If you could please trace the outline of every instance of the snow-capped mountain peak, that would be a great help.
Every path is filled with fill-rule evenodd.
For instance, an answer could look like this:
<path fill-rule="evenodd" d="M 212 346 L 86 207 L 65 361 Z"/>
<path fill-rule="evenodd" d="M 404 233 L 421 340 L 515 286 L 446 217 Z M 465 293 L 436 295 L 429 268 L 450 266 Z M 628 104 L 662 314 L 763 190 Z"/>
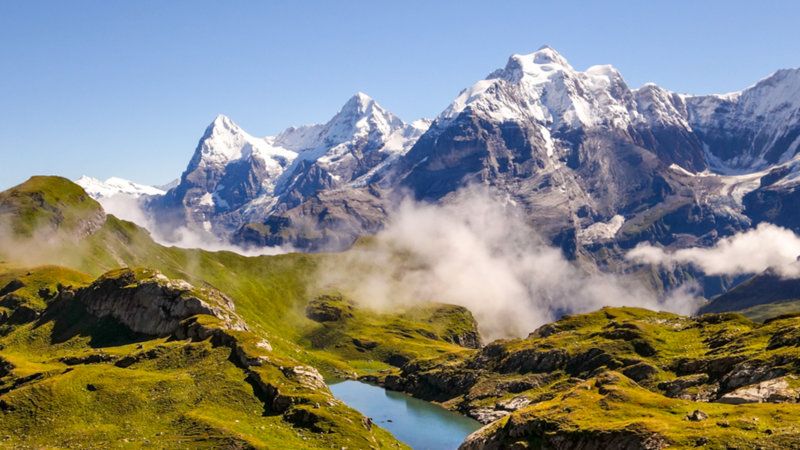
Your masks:
<path fill-rule="evenodd" d="M 511 81 L 518 81 L 526 76 L 541 78 L 554 71 L 567 71 L 574 72 L 573 68 L 563 56 L 549 46 L 544 46 L 535 52 L 528 54 L 515 54 L 510 57 L 505 68 L 497 73 L 498 77 L 503 77 Z"/>
<path fill-rule="evenodd" d="M 462 92 L 439 117 L 439 126 L 445 125 L 468 108 L 493 120 L 523 122 L 536 122 L 554 131 L 565 127 L 578 128 L 610 123 L 625 127 L 629 121 L 629 112 L 633 107 L 633 100 L 630 91 L 618 71 L 610 65 L 594 66 L 584 72 L 576 71 L 563 56 L 553 49 L 546 46 L 533 53 L 512 55 L 505 66 Z"/>
<path fill-rule="evenodd" d="M 342 111 L 353 111 L 357 114 L 365 114 L 369 107 L 375 104 L 374 99 L 368 95 L 364 93 L 359 91 L 350 98 L 345 104 L 342 108 Z"/>
<path fill-rule="evenodd" d="M 723 95 L 684 96 L 687 105 L 689 121 L 695 129 L 701 130 L 710 152 L 728 168 L 738 170 L 757 170 L 772 164 L 789 161 L 800 150 L 800 79 L 800 69 L 782 69 L 742 91 Z"/>
<path fill-rule="evenodd" d="M 796 187 L 795 165 L 773 173 L 765 170 L 800 153 L 800 70 L 782 70 L 738 93 L 702 96 L 681 95 L 650 83 L 631 90 L 618 70 L 609 65 L 596 65 L 579 71 L 559 52 L 546 46 L 534 52 L 510 55 L 505 65 L 461 92 L 433 122 L 421 121 L 406 124 L 367 95 L 358 91 L 325 123 L 289 128 L 275 136 L 253 137 L 224 115 L 217 116 L 208 128 L 179 184 L 162 197 L 149 202 L 155 210 L 182 213 L 188 225 L 246 242 L 266 244 L 288 242 L 305 246 L 305 227 L 315 219 L 331 236 L 379 228 L 392 194 L 411 192 L 418 198 L 436 202 L 468 183 L 481 182 L 504 189 L 540 217 L 546 234 L 561 233 L 565 225 L 577 227 L 577 241 L 600 242 L 612 238 L 631 217 L 685 191 L 686 183 L 714 190 L 715 177 L 696 178 L 709 169 L 721 173 L 727 168 L 747 170 L 764 166 L 752 180 L 785 178 Z M 713 196 L 713 213 L 732 214 L 731 227 L 745 222 L 742 195 Z M 246 227 L 247 223 L 261 223 L 269 227 Z"/>
<path fill-rule="evenodd" d="M 334 146 L 373 135 L 386 136 L 405 125 L 402 121 L 379 105 L 374 99 L 362 92 L 356 92 L 327 123 L 288 128 L 274 138 L 274 144 L 300 152 L 318 151 L 322 148 L 330 148 Z"/>
<path fill-rule="evenodd" d="M 218 128 L 229 129 L 239 128 L 229 117 L 223 114 L 218 114 L 213 121 L 210 126 L 213 128 L 218 129 Z"/>
<path fill-rule="evenodd" d="M 128 195 L 134 197 L 139 197 L 144 195 L 151 196 L 163 195 L 165 191 L 155 187 L 136 183 L 128 180 L 116 177 L 111 177 L 104 181 L 84 175 L 77 179 L 75 183 L 82 187 L 92 198 L 97 199 L 108 198 L 120 194 Z"/>
<path fill-rule="evenodd" d="M 208 165 L 220 164 L 224 164 L 232 160 L 242 158 L 242 152 L 246 145 L 251 144 L 255 139 L 246 132 L 225 115 L 219 114 L 207 128 L 197 149 L 198 163 L 204 163 Z"/>
<path fill-rule="evenodd" d="M 669 91 L 653 83 L 647 83 L 632 92 L 637 104 L 637 110 L 640 116 L 643 121 L 652 125 L 661 127 L 670 126 L 678 126 L 684 129 L 690 129 L 687 119 L 687 112 L 684 97 Z"/>
<path fill-rule="evenodd" d="M 406 127 L 405 123 L 392 113 L 386 110 L 368 95 L 358 92 L 349 99 L 336 114 L 325 124 L 289 128 L 274 138 L 274 144 L 300 152 L 306 160 L 319 158 L 327 151 L 340 145 L 364 140 L 375 141 L 381 141 L 396 131 Z"/>
<path fill-rule="evenodd" d="M 296 155 L 293 151 L 274 145 L 271 138 L 260 138 L 250 135 L 228 117 L 220 113 L 207 128 L 196 151 L 195 158 L 196 165 L 217 166 L 223 166 L 233 161 L 249 158 L 254 155 L 266 161 L 271 159 L 288 160 L 294 159 Z"/>
<path fill-rule="evenodd" d="M 358 92 L 348 100 L 342 108 L 324 127 L 321 132 L 320 139 L 325 145 L 334 146 L 357 138 L 378 137 L 387 136 L 397 129 L 402 128 L 405 124 L 398 118 L 383 108 L 368 95 Z"/>

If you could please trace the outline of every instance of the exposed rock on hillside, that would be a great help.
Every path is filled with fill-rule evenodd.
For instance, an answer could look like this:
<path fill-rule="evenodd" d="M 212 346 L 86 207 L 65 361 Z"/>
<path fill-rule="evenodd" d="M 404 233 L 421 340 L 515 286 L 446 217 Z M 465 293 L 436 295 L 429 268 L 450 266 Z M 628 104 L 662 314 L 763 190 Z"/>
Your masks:
<path fill-rule="evenodd" d="M 247 330 L 246 324 L 233 312 L 235 309 L 233 301 L 219 291 L 205 288 L 199 289 L 182 280 L 171 280 L 159 272 L 145 269 L 123 269 L 105 274 L 91 285 L 78 293 L 78 297 L 90 313 L 100 318 L 108 316 L 115 318 L 134 332 L 157 336 L 165 336 L 174 333 L 178 328 L 181 321 L 198 314 L 206 314 L 221 319 L 226 328 L 238 330 Z"/>

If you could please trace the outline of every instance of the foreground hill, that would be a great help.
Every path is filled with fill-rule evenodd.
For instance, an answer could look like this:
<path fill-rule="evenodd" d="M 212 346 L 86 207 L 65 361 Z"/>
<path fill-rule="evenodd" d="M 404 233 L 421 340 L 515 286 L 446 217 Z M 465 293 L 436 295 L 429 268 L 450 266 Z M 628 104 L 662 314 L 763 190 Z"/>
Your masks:
<path fill-rule="evenodd" d="M 693 318 L 632 308 L 606 308 L 593 313 L 566 317 L 533 332 L 527 339 L 494 341 L 466 360 L 448 358 L 412 361 L 399 374 L 385 377 L 382 382 L 391 388 L 409 391 L 420 397 L 434 399 L 489 424 L 469 438 L 463 448 L 508 448 L 516 445 L 549 448 L 647 448 L 708 446 L 712 448 L 785 448 L 800 445 L 800 432 L 796 420 L 800 397 L 800 316 L 782 317 L 761 325 L 736 314 L 710 314 Z"/>
<path fill-rule="evenodd" d="M 139 445 L 168 442 L 171 447 L 401 448 L 393 437 L 332 397 L 322 377 L 373 373 L 419 357 L 472 351 L 477 341 L 474 320 L 465 309 L 437 304 L 388 314 L 364 310 L 347 302 L 347 320 L 334 326 L 318 312 L 338 294 L 316 292 L 309 279 L 323 255 L 289 255 L 249 258 L 232 253 L 168 248 L 154 243 L 145 230 L 107 214 L 76 185 L 59 177 L 36 177 L 0 195 L 0 220 L 9 226 L 0 247 L 0 404 L 0 436 L 8 436 L 6 444 L 13 447 Z"/>
<path fill-rule="evenodd" d="M 360 415 L 332 397 L 318 371 L 273 351 L 268 341 L 249 331 L 226 295 L 212 289 L 196 288 L 182 280 L 171 280 L 156 271 L 124 269 L 107 273 L 88 285 L 88 277 L 66 269 L 43 267 L 28 271 L 6 271 L 2 276 L 5 286 L 1 302 L 8 313 L 0 323 L 0 411 L 0 434 L 6 436 L 4 445 L 14 447 L 93 447 L 158 445 L 176 448 L 216 447 L 237 448 L 273 448 L 286 445 L 311 448 L 400 446 L 389 434 L 373 426 Z"/>

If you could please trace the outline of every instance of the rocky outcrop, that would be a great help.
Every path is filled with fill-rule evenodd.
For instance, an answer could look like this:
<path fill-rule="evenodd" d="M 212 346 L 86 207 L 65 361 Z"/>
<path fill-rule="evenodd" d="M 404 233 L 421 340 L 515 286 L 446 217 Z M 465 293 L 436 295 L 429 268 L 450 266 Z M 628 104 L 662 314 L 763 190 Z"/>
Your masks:
<path fill-rule="evenodd" d="M 715 396 L 718 386 L 710 387 L 709 382 L 709 376 L 704 373 L 691 375 L 679 377 L 669 381 L 659 383 L 657 387 L 664 392 L 667 397 L 699 401 L 708 401 Z"/>
<path fill-rule="evenodd" d="M 10 374 L 14 368 L 14 365 L 9 361 L 2 357 L 0 357 L 0 378 L 2 378 Z"/>
<path fill-rule="evenodd" d="M 89 313 L 99 318 L 112 317 L 135 332 L 155 336 L 167 336 L 177 331 L 182 321 L 194 315 L 209 315 L 221 320 L 225 327 L 235 330 L 247 330 L 246 324 L 235 314 L 235 308 L 231 299 L 217 290 L 206 288 L 197 288 L 182 280 L 172 280 L 157 271 L 142 269 L 122 269 L 106 273 L 88 287 L 78 291 L 77 298 Z"/>
<path fill-rule="evenodd" d="M 468 331 L 459 333 L 454 333 L 444 336 L 444 340 L 466 348 L 471 348 L 476 349 L 480 348 L 481 344 L 481 338 L 479 332 L 475 330 Z"/>
<path fill-rule="evenodd" d="M 715 401 L 722 403 L 734 404 L 753 403 L 763 403 L 765 402 L 776 403 L 797 402 L 800 398 L 800 390 L 791 388 L 787 378 L 781 377 L 742 387 L 734 390 L 723 395 Z"/>
<path fill-rule="evenodd" d="M 323 294 L 309 301 L 305 309 L 306 317 L 317 322 L 337 322 L 352 317 L 353 313 L 353 305 L 338 294 Z"/>
<path fill-rule="evenodd" d="M 516 443 L 521 449 L 529 441 L 538 441 L 542 448 L 558 450 L 571 450 L 575 449 L 590 450 L 618 449 L 625 450 L 655 450 L 668 447 L 670 442 L 658 433 L 632 426 L 626 429 L 600 432 L 593 432 L 562 430 L 559 423 L 545 419 L 525 420 L 516 420 L 512 418 L 502 427 L 485 427 L 468 436 L 464 443 L 460 446 L 458 450 L 496 450 L 510 448 L 517 448 Z"/>

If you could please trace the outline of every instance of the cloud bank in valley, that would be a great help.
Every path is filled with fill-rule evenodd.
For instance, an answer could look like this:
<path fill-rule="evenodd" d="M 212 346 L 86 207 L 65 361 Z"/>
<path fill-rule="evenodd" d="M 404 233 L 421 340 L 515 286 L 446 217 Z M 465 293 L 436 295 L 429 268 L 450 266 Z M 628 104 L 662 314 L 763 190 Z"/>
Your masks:
<path fill-rule="evenodd" d="M 391 216 L 386 228 L 368 242 L 332 259 L 332 263 L 321 266 L 317 276 L 321 287 L 339 288 L 362 304 L 380 308 L 434 301 L 465 306 L 476 316 L 484 337 L 489 339 L 524 335 L 565 313 L 586 312 L 605 306 L 629 305 L 685 313 L 692 313 L 700 303 L 689 289 L 682 289 L 660 298 L 634 280 L 601 273 L 588 274 L 565 259 L 559 249 L 547 245 L 523 219 L 513 204 L 482 187 L 465 188 L 443 205 L 434 205 L 405 200 Z"/>
<path fill-rule="evenodd" d="M 692 264 L 708 275 L 735 275 L 759 273 L 770 267 L 786 278 L 800 278 L 800 267 L 797 263 L 797 259 L 800 254 L 800 237 L 790 230 L 763 222 L 755 228 L 720 240 L 711 248 L 687 248 L 669 252 L 646 243 L 640 244 L 627 254 L 627 258 L 635 262 L 672 267 L 681 264 Z"/>
<path fill-rule="evenodd" d="M 223 241 L 209 232 L 191 229 L 185 226 L 178 226 L 172 229 L 169 236 L 161 232 L 164 228 L 163 224 L 156 225 L 157 219 L 146 213 L 142 207 L 141 199 L 125 194 L 117 194 L 113 196 L 97 199 L 106 212 L 124 220 L 132 222 L 148 230 L 152 238 L 161 245 L 184 248 L 197 248 L 212 251 L 230 251 L 246 256 L 272 255 L 285 253 L 291 249 L 281 247 L 269 247 L 247 248 Z"/>

